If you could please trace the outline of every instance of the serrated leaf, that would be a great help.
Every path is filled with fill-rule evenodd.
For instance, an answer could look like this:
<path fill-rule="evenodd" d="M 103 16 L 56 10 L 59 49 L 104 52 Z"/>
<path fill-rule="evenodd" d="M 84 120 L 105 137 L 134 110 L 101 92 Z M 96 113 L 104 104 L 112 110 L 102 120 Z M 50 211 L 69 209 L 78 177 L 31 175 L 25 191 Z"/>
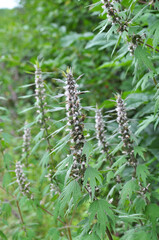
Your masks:
<path fill-rule="evenodd" d="M 47 166 L 48 162 L 49 162 L 50 154 L 47 150 L 40 161 L 39 165 L 43 167 L 43 168 Z"/>
<path fill-rule="evenodd" d="M 113 225 L 114 222 L 115 224 L 115 216 L 111 208 L 112 207 L 106 200 L 102 199 L 94 201 L 90 206 L 89 209 L 90 216 L 89 219 L 90 225 L 93 220 L 94 220 L 95 216 L 97 216 L 97 223 L 99 227 L 99 230 L 102 238 L 102 235 L 104 238 L 105 231 L 107 226 L 108 228 L 110 221 L 108 218 L 108 216 L 111 220 Z"/>
<path fill-rule="evenodd" d="M 80 197 L 81 196 L 81 192 L 80 187 L 77 181 L 75 180 L 72 181 L 65 186 L 60 196 L 61 204 L 60 209 L 63 210 L 66 205 L 67 205 L 71 198 L 71 196 L 74 200 L 74 205 Z"/>
<path fill-rule="evenodd" d="M 90 167 L 88 167 L 85 172 L 84 177 L 83 187 L 84 185 L 85 187 L 88 181 L 90 182 L 90 186 L 92 191 L 92 199 L 94 198 L 95 188 L 98 184 L 97 183 L 98 180 L 101 185 L 102 182 L 101 175 L 98 171 L 97 169 Z"/>
<path fill-rule="evenodd" d="M 140 46 L 138 46 L 135 51 L 135 57 L 138 62 L 139 66 L 140 65 L 144 64 L 147 68 L 153 70 L 155 73 L 156 71 L 155 69 L 152 62 L 148 56 L 148 54 L 145 48 L 143 48 Z"/>
<path fill-rule="evenodd" d="M 55 228 L 50 228 L 52 229 L 49 229 L 48 233 L 46 237 L 48 238 L 46 239 L 52 240 L 56 240 L 54 239 L 58 240 L 60 237 L 59 231 Z"/>
<path fill-rule="evenodd" d="M 136 174 L 139 180 L 141 179 L 146 187 L 146 180 L 149 174 L 148 167 L 146 165 L 142 164 L 143 165 L 138 165 L 136 170 Z"/>
<path fill-rule="evenodd" d="M 125 183 L 124 185 L 121 192 L 121 203 L 125 203 L 125 201 L 127 198 L 128 196 L 130 200 L 132 195 L 138 188 L 137 181 L 135 180 L 131 180 L 127 182 L 126 181 L 126 185 Z"/>
<path fill-rule="evenodd" d="M 3 187 L 7 187 L 7 186 L 11 181 L 11 177 L 9 173 L 10 172 L 6 172 L 3 177 Z"/>
<path fill-rule="evenodd" d="M 93 147 L 91 143 L 89 142 L 87 142 L 84 144 L 83 151 L 82 153 L 86 155 L 87 160 L 88 162 L 88 159 L 93 150 Z"/>
<path fill-rule="evenodd" d="M 146 119 L 142 121 L 139 125 L 139 127 L 135 134 L 138 135 L 151 123 L 155 121 L 157 118 L 157 116 L 151 115 L 147 117 L 146 118 Z"/>
<path fill-rule="evenodd" d="M 136 146 L 134 148 L 134 154 L 136 158 L 137 154 L 144 160 L 145 160 L 144 153 L 145 151 L 146 153 L 146 149 L 144 147 Z"/>
<path fill-rule="evenodd" d="M 153 40 L 153 45 L 154 51 L 153 49 L 154 53 L 157 46 L 159 43 L 159 24 L 155 32 Z"/>
<path fill-rule="evenodd" d="M 146 214 L 150 220 L 151 220 L 152 224 L 153 231 L 157 238 L 156 230 L 157 218 L 159 218 L 159 206 L 157 204 L 153 203 L 151 204 L 149 204 L 146 208 Z"/>

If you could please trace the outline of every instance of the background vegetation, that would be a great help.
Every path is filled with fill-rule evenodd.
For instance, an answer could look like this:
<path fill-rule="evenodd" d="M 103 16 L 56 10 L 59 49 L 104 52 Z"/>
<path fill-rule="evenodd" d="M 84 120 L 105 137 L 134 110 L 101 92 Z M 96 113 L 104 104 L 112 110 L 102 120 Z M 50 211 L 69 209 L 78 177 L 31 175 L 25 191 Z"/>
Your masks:
<path fill-rule="evenodd" d="M 113 239 L 134 240 L 159 239 L 158 225 L 159 213 L 159 173 L 159 150 L 158 146 L 159 136 L 158 116 L 159 100 L 158 94 L 159 50 L 158 42 L 159 38 L 159 6 L 158 1 L 138 1 L 134 0 L 110 1 L 102 1 L 40 0 L 21 0 L 19 7 L 11 10 L 5 9 L 0 9 L 0 90 L 0 126 L 1 130 L 0 134 L 0 201 L 0 238 L 5 239 L 110 239 L 107 228 L 111 233 Z M 84 136 L 89 135 L 83 150 L 87 157 L 87 169 L 95 169 L 84 178 L 84 182 L 89 182 L 92 194 L 95 190 L 96 200 L 82 189 L 82 193 L 69 174 L 70 160 L 66 159 L 70 151 L 66 132 L 63 127 L 65 123 L 65 98 L 60 99 L 56 96 L 63 93 L 62 83 L 55 79 L 63 79 L 63 71 L 66 71 L 67 67 L 72 67 L 75 78 L 83 74 L 85 75 L 77 82 L 81 90 L 90 92 L 81 95 L 81 101 L 86 118 Z M 134 150 L 139 166 L 138 173 L 135 177 L 137 182 L 132 182 L 130 177 L 132 169 L 125 169 L 126 159 L 121 150 L 121 140 L 116 136 L 119 132 L 116 120 L 116 93 L 121 94 L 126 103 L 126 107 L 131 127 L 131 137 L 134 143 Z M 41 63 L 47 96 L 49 122 L 51 138 L 52 153 L 50 158 L 46 138 L 43 142 L 44 132 L 38 124 L 38 114 L 36 113 L 34 75 L 36 59 Z M 100 154 L 95 137 L 95 113 L 96 103 L 106 118 L 107 136 L 113 158 L 114 165 L 110 166 L 108 162 L 104 168 L 102 164 L 105 155 Z M 31 183 L 31 189 L 35 197 L 34 202 L 21 194 L 16 181 L 15 169 L 17 160 L 24 163 L 25 173 Z M 49 184 L 46 177 L 51 157 L 54 159 L 53 168 L 57 174 L 55 178 L 58 183 L 51 197 L 49 191 Z M 31 146 L 28 155 L 22 153 L 23 143 L 24 126 L 26 119 L 31 130 Z M 145 189 L 148 185 L 148 190 L 142 195 L 139 186 L 140 181 Z M 114 18 L 110 3 L 114 4 L 115 14 Z M 116 176 L 120 175 L 122 181 L 117 183 Z M 63 208 L 59 210 L 59 201 L 63 203 Z M 99 193 L 94 189 L 99 186 Z M 106 214 L 101 214 L 106 208 Z M 141 196 L 135 195 L 139 191 Z M 57 221 L 58 217 L 63 223 Z M 64 168 L 67 163 L 69 168 Z M 122 190 L 124 183 L 126 187 Z"/>

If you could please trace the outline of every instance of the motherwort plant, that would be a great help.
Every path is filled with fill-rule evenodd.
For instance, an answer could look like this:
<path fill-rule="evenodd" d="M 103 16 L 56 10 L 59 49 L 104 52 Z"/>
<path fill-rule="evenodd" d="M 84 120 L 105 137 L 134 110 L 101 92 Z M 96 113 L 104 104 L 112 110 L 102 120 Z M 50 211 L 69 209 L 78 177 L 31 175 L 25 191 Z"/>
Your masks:
<path fill-rule="evenodd" d="M 69 133 L 70 131 L 71 139 L 71 143 L 73 144 L 71 147 L 71 152 L 73 156 L 73 160 L 72 173 L 75 178 L 78 177 L 82 176 L 85 169 L 86 156 L 82 153 L 84 145 L 85 139 L 83 132 L 84 126 L 84 120 L 85 118 L 81 111 L 82 107 L 81 108 L 80 100 L 79 96 L 80 92 L 78 89 L 78 86 L 75 79 L 74 78 L 71 69 L 67 69 L 66 76 L 66 83 L 64 89 L 65 89 L 66 103 L 67 118 L 68 124 L 67 122 L 68 128 Z"/>
<path fill-rule="evenodd" d="M 46 95 L 45 91 L 46 92 L 44 84 L 44 79 L 43 81 L 42 72 L 39 64 L 37 61 L 37 63 L 35 66 L 35 82 L 36 90 L 35 88 L 36 98 L 36 102 L 38 117 L 38 121 L 41 125 L 41 132 L 42 130 L 44 134 L 44 138 L 47 142 L 48 150 L 49 156 L 50 154 L 51 161 L 48 166 L 48 170 L 49 172 L 47 176 L 49 181 L 50 181 L 50 188 L 51 194 L 53 191 L 53 184 L 54 166 L 55 163 L 54 163 L 51 153 L 52 155 L 52 147 L 50 141 L 50 135 L 48 129 L 49 131 L 50 127 L 48 123 L 48 120 L 51 118 L 47 116 L 48 109 L 47 108 Z"/>

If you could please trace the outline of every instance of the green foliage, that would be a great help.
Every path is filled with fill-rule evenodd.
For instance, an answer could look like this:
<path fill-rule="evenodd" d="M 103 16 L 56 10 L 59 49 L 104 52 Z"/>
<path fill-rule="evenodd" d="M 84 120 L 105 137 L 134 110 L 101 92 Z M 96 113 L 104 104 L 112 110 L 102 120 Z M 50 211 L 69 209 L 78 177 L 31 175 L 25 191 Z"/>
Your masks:
<path fill-rule="evenodd" d="M 45 1 L 39 0 L 21 0 L 18 7 L 14 9 L 0 9 L 0 49 L 1 53 L 0 64 L 0 85 L 1 91 L 0 102 L 0 219 L 0 238 L 11 240 L 30 240 L 47 239 L 64 240 L 68 239 L 99 240 L 109 239 L 118 240 L 157 240 L 159 236 L 159 189 L 158 184 L 159 152 L 158 148 L 159 134 L 159 95 L 158 84 L 159 65 L 158 61 L 159 45 L 159 6 L 158 1 L 147 2 L 141 1 L 105 1 L 94 0 L 90 1 L 52 0 Z M 125 123 L 130 131 L 130 135 L 122 136 L 118 124 L 116 112 L 120 110 L 113 95 L 120 92 L 125 102 L 125 112 L 120 113 L 124 120 L 128 117 Z M 104 123 L 104 131 L 100 133 L 100 138 L 104 137 L 107 143 L 103 150 L 96 136 L 97 127 L 95 123 L 94 114 L 96 104 L 102 108 Z M 73 90 L 66 102 L 68 76 L 72 71 L 79 87 L 73 99 Z M 28 150 L 23 152 L 28 136 L 25 135 L 25 120 L 31 134 Z M 41 86 L 37 86 L 37 77 L 40 66 L 42 71 L 41 80 Z M 125 150 L 124 137 L 129 141 L 130 136 L 132 146 Z M 21 165 L 21 172 L 17 172 L 16 165 L 19 161 Z M 134 162 L 130 164 L 129 157 L 131 153 L 134 157 Z M 43 87 L 40 99 L 38 89 Z M 67 110 L 71 112 L 69 121 Z M 45 102 L 42 107 L 39 99 Z"/>

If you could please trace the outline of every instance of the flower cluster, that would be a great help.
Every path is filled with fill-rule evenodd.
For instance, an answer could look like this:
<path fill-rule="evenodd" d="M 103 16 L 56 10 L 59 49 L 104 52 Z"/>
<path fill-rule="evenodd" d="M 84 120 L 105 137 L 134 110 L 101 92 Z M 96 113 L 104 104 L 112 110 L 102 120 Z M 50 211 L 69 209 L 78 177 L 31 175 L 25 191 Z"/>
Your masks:
<path fill-rule="evenodd" d="M 28 156 L 30 150 L 30 146 L 31 136 L 30 129 L 31 128 L 27 127 L 27 122 L 25 122 L 24 131 L 23 137 L 23 141 L 22 150 L 23 154 L 26 154 Z"/>
<path fill-rule="evenodd" d="M 117 121 L 119 125 L 119 128 L 121 136 L 120 136 L 122 140 L 123 144 L 123 149 L 124 147 L 123 154 L 127 156 L 126 157 L 128 161 L 128 165 L 135 167 L 136 167 L 136 163 L 137 164 L 135 156 L 134 157 L 133 143 L 131 139 L 130 132 L 130 128 L 128 123 L 127 112 L 126 114 L 125 104 L 123 100 L 119 94 L 116 97 L 116 101 L 117 105 L 116 109 L 117 113 Z"/>
<path fill-rule="evenodd" d="M 78 90 L 78 86 L 75 80 L 71 71 L 71 69 L 68 69 L 66 75 L 66 86 L 64 87 L 65 91 L 66 101 L 66 109 L 67 113 L 68 129 L 70 133 L 73 145 L 71 148 L 71 151 L 73 155 L 73 161 L 74 159 L 72 170 L 74 178 L 79 176 L 79 172 L 84 171 L 85 167 L 86 156 L 82 153 L 83 148 L 85 140 L 83 133 L 84 123 L 83 125 L 84 119 L 84 115 L 82 115 L 81 110 L 80 100 L 79 96 L 80 92 Z"/>
<path fill-rule="evenodd" d="M 47 177 L 50 183 L 50 191 L 51 197 L 54 192 L 55 195 L 59 193 L 58 192 L 57 186 L 58 185 L 54 184 L 54 179 L 55 181 L 54 176 L 54 172 L 52 168 L 48 168 L 48 172 L 49 171 L 47 175 L 44 177 Z"/>
<path fill-rule="evenodd" d="M 110 154 L 109 152 L 109 148 L 108 144 L 106 140 L 105 133 L 105 127 L 104 120 L 102 114 L 101 109 L 96 108 L 96 113 L 95 117 L 96 125 L 95 123 L 96 132 L 96 136 L 98 140 L 98 146 L 101 147 L 102 151 L 102 153 L 106 153 L 107 159 L 110 163 L 112 163 L 112 159 Z"/>
<path fill-rule="evenodd" d="M 106 0 L 101 0 L 101 1 L 103 5 L 102 7 L 107 14 L 107 17 L 109 21 L 113 24 L 118 24 L 120 26 L 118 30 L 119 32 L 123 32 L 123 31 L 127 30 L 128 24 L 127 22 L 123 21 L 123 20 L 119 15 L 117 11 L 114 6 L 114 1 Z"/>
<path fill-rule="evenodd" d="M 29 199 L 33 199 L 33 194 L 31 194 L 30 189 L 30 183 L 26 177 L 23 171 L 23 167 L 20 161 L 16 162 L 16 167 L 15 171 L 17 180 L 20 190 L 23 195 L 28 197 Z"/>
<path fill-rule="evenodd" d="M 48 119 L 48 117 L 46 117 L 47 110 L 46 108 L 47 104 L 45 100 L 46 97 L 45 90 L 46 92 L 42 76 L 42 72 L 40 66 L 39 68 L 39 64 L 36 64 L 35 67 L 35 84 L 36 90 L 35 88 L 36 100 L 37 112 L 40 116 L 39 117 L 39 123 L 40 123 L 45 126 Z"/>

